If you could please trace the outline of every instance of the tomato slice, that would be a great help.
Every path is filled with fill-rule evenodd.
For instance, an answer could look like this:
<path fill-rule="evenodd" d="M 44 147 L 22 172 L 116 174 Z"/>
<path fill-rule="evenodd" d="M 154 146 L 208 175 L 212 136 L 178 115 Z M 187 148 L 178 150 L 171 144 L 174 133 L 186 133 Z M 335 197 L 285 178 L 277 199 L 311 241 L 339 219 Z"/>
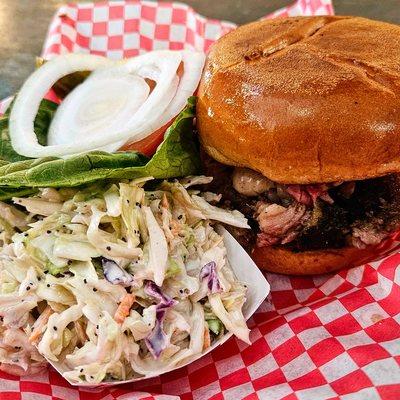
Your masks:
<path fill-rule="evenodd" d="M 159 146 L 163 140 L 165 132 L 172 123 L 174 119 L 163 126 L 142 140 L 124 145 L 120 150 L 126 151 L 131 150 L 137 151 L 149 157 L 151 157 L 156 151 Z"/>
<path fill-rule="evenodd" d="M 120 150 L 126 151 L 131 150 L 137 151 L 149 157 L 151 157 L 156 151 L 158 147 L 161 143 L 163 141 L 164 135 L 169 126 L 172 124 L 175 118 L 151 134 L 147 137 L 137 142 L 130 143 L 123 146 Z M 178 67 L 177 74 L 180 79 L 184 72 L 184 66 L 182 62 Z M 155 88 L 156 83 L 150 79 L 146 79 L 146 81 L 150 87 L 151 91 Z"/>

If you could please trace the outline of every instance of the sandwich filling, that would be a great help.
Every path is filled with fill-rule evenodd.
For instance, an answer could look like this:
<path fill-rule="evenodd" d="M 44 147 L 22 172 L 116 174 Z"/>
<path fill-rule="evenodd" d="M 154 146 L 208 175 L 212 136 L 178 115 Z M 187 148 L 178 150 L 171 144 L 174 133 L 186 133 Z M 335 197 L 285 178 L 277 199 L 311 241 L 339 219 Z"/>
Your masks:
<path fill-rule="evenodd" d="M 214 176 L 211 189 L 221 193 L 224 207 L 241 210 L 252 223 L 252 231 L 236 229 L 233 233 L 243 246 L 249 249 L 255 245 L 260 247 L 281 245 L 296 251 L 317 250 L 350 246 L 364 248 L 370 245 L 376 245 L 400 228 L 400 175 L 394 174 L 367 180 L 304 185 L 286 185 L 273 182 L 255 171 L 245 168 L 233 168 L 219 163 L 207 157 L 204 161 L 206 173 Z"/>

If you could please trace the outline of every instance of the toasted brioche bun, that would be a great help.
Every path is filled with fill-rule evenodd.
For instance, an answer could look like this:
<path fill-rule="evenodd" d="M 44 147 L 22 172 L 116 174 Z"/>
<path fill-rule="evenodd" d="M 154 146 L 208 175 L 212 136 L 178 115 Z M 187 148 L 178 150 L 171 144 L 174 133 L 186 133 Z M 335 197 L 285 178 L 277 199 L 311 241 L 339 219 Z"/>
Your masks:
<path fill-rule="evenodd" d="M 225 164 L 247 167 L 258 171 L 275 182 L 290 184 L 302 184 L 365 179 L 400 171 L 400 26 L 356 17 L 322 16 L 315 17 L 291 18 L 261 21 L 242 26 L 218 40 L 211 48 L 198 93 L 197 120 L 200 138 L 205 150 L 215 159 Z M 335 255 L 335 266 L 344 265 L 346 257 Z M 320 261 L 327 268 L 333 268 L 332 253 L 328 261 Z"/>
<path fill-rule="evenodd" d="M 280 246 L 272 246 L 270 247 L 255 247 L 252 251 L 251 256 L 259 268 L 265 270 L 278 273 L 294 275 L 305 275 L 322 274 L 345 268 L 361 265 L 367 262 L 373 261 L 379 253 L 377 246 L 370 246 L 364 249 L 360 249 L 353 247 L 347 247 L 339 249 L 330 249 L 298 252 L 294 252 L 287 248 Z"/>

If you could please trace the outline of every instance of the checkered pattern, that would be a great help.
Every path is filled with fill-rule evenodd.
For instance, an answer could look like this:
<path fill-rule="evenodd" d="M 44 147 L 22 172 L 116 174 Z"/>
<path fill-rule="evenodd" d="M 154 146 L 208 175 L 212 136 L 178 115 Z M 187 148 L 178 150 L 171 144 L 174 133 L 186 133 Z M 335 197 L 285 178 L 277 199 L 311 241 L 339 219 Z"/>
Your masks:
<path fill-rule="evenodd" d="M 114 1 L 109 3 L 83 4 L 72 4 L 59 9 L 50 27 L 48 38 L 44 46 L 43 55 L 47 58 L 61 53 L 74 52 L 88 52 L 116 59 L 131 57 L 150 50 L 159 49 L 195 49 L 204 52 L 220 36 L 235 28 L 234 24 L 217 20 L 207 19 L 197 13 L 187 5 L 178 3 L 159 3 L 147 1 Z"/>
<path fill-rule="evenodd" d="M 400 246 L 399 238 L 395 237 L 381 246 L 381 256 L 387 256 L 382 260 L 331 275 L 311 277 L 287 277 L 274 274 L 266 274 L 271 286 L 271 294 L 250 321 L 252 346 L 248 346 L 232 338 L 224 345 L 189 366 L 149 380 L 111 388 L 83 389 L 72 387 L 52 369 L 39 375 L 21 378 L 0 374 L 0 400 L 30 399 L 41 400 L 55 399 L 68 400 L 156 399 L 160 400 L 179 399 L 249 399 L 287 400 L 342 399 L 349 400 L 372 399 L 400 399 L 400 253 L 395 252 Z M 176 3 L 128 2 L 115 1 L 111 3 L 69 5 L 60 9 L 50 27 L 44 50 L 44 56 L 73 51 L 97 53 L 115 58 L 127 57 L 155 48 L 193 48 L 206 50 L 213 41 L 235 26 L 230 23 L 206 19 L 197 14 L 188 6 Z M 327 14 L 334 13 L 329 0 L 302 0 L 287 8 L 275 12 L 272 16 Z"/>

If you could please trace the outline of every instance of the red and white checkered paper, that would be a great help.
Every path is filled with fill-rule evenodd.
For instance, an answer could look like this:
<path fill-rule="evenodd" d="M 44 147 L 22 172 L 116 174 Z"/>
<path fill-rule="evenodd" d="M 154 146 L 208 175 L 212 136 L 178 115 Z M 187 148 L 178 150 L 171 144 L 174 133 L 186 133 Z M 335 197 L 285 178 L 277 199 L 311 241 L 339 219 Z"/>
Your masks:
<path fill-rule="evenodd" d="M 39 375 L 20 378 L 0 373 L 0 400 L 33 399 L 37 400 L 60 399 L 64 400 L 199 399 L 266 399 L 306 400 L 337 399 L 355 400 L 364 399 L 400 400 L 400 253 L 395 253 L 378 262 L 371 263 L 335 274 L 311 277 L 288 277 L 275 274 L 266 274 L 271 286 L 271 295 L 249 322 L 252 329 L 250 346 L 233 339 L 203 358 L 186 367 L 150 380 L 110 388 L 86 389 L 72 387 L 52 369 Z M 192 48 L 205 51 L 218 37 L 236 27 L 231 23 L 204 18 L 184 4 L 129 1 L 116 1 L 108 3 L 68 5 L 59 10 L 50 27 L 43 53 L 45 57 L 67 52 L 89 52 L 114 58 L 129 57 L 148 50 L 167 48 L 173 49 Z M 290 7 L 278 11 L 269 17 L 302 15 L 333 14 L 331 0 L 300 0 Z M 389 254 L 400 242 L 394 239 L 381 250 Z"/>

